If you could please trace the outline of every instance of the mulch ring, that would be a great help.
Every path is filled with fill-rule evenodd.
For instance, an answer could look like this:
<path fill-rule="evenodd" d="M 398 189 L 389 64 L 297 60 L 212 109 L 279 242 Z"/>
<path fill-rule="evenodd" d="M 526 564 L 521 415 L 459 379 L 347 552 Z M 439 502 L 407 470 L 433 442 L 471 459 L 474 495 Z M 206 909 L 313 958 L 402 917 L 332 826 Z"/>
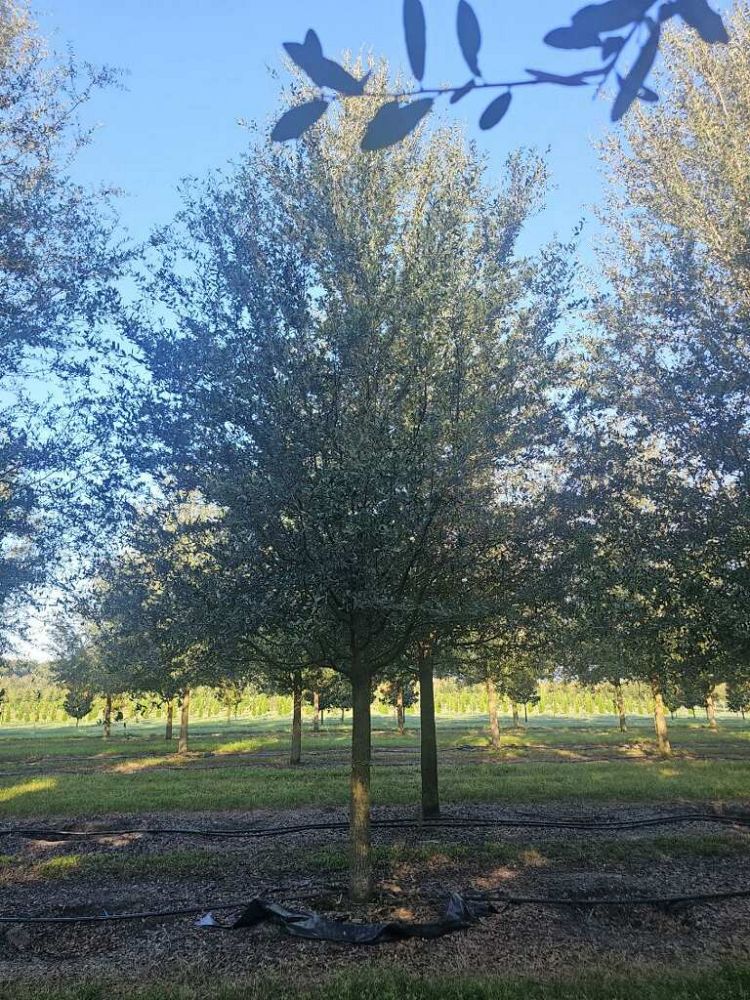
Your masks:
<path fill-rule="evenodd" d="M 643 857 L 637 843 L 676 832 L 682 837 L 702 838 L 727 831 L 699 819 L 686 825 L 601 834 L 586 831 L 470 828 L 452 829 L 375 830 L 373 840 L 378 852 L 377 892 L 370 906 L 357 908 L 347 903 L 342 859 L 346 846 L 346 831 L 316 830 L 269 839 L 200 840 L 177 833 L 156 837 L 133 833 L 73 842 L 44 837 L 5 836 L 0 842 L 0 914 L 94 914 L 195 907 L 193 914 L 173 919 L 155 918 L 91 925 L 10 925 L 0 929 L 0 982 L 59 977 L 74 979 L 118 976 L 151 980 L 176 967 L 216 978 L 279 972 L 306 983 L 319 981 L 351 965 L 393 963 L 417 974 L 513 974 L 549 978 L 597 966 L 629 973 L 636 964 L 697 965 L 750 959 L 750 899 L 665 910 L 657 907 L 621 908 L 503 906 L 474 927 L 436 940 L 410 940 L 368 948 L 291 938 L 271 925 L 228 931 L 195 927 L 197 917 L 222 902 L 238 902 L 236 910 L 216 912 L 217 919 L 228 919 L 240 912 L 241 902 L 261 893 L 292 908 L 313 909 L 339 919 L 428 921 L 438 918 L 449 892 L 471 889 L 541 897 L 657 896 L 750 888 L 750 832 L 736 832 L 745 845 L 730 856 Z M 346 812 L 337 808 L 296 810 L 91 817 L 85 827 L 105 831 L 129 826 L 242 828 L 345 821 Z M 458 818 L 639 819 L 685 811 L 685 807 L 618 807 L 577 810 L 568 804 L 508 809 L 487 805 L 446 806 L 444 815 Z M 614 838 L 633 847 L 633 856 L 609 863 L 585 863 L 586 845 Z M 563 862 L 544 856 L 557 845 L 576 846 L 573 861 Z M 84 829 L 80 820 L 53 817 L 36 826 Z M 412 816 L 401 807 L 375 809 L 380 819 Z M 506 847 L 512 860 L 500 860 Z"/>

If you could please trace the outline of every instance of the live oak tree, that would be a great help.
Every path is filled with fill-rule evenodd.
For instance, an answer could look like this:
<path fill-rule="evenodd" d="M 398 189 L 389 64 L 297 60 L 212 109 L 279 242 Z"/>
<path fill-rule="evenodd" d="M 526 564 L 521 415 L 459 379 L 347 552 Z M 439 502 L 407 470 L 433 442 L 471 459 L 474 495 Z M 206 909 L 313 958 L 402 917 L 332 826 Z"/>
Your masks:
<path fill-rule="evenodd" d="M 604 334 L 592 350 L 593 381 L 600 404 L 635 436 L 660 448 L 682 482 L 680 490 L 665 491 L 663 520 L 679 526 L 693 555 L 679 579 L 680 620 L 673 635 L 676 667 L 690 674 L 700 673 L 699 661 L 710 653 L 711 665 L 702 671 L 710 709 L 710 678 L 718 662 L 729 663 L 747 656 L 748 548 L 749 527 L 748 338 L 750 331 L 750 260 L 746 220 L 750 204 L 750 160 L 746 124 L 750 108 L 750 7 L 740 1 L 729 16 L 731 43 L 724 47 L 707 46 L 687 31 L 672 30 L 667 36 L 667 58 L 659 82 L 663 100 L 648 112 L 639 109 L 626 123 L 622 137 L 613 136 L 602 152 L 612 184 L 604 214 L 609 232 L 602 258 L 609 287 L 596 312 Z"/>
<path fill-rule="evenodd" d="M 190 695 L 193 686 L 229 679 L 229 672 L 207 639 L 206 608 L 217 572 L 214 550 L 221 531 L 219 512 L 195 496 L 176 496 L 168 505 L 140 511 L 118 551 L 108 556 L 98 566 L 89 613 L 96 623 L 104 656 L 126 690 L 157 693 L 167 705 L 167 738 L 171 737 L 173 702 L 178 702 L 180 709 L 178 752 L 188 751 Z"/>
<path fill-rule="evenodd" d="M 354 155 L 367 119 L 362 105 L 346 104 L 294 149 L 258 143 L 234 173 L 185 190 L 185 205 L 172 227 L 154 237 L 156 264 L 145 295 L 160 302 L 164 329 L 144 329 L 141 341 L 155 391 L 154 422 L 165 445 L 154 452 L 184 484 L 193 482 L 223 510 L 231 575 L 241 583 L 230 614 L 244 640 L 258 646 L 268 636 L 292 630 L 306 650 L 310 664 L 337 669 L 351 681 L 353 709 L 351 797 L 352 897 L 366 900 L 370 891 L 370 710 L 374 680 L 412 644 L 463 620 L 476 595 L 464 583 L 494 548 L 495 477 L 507 456 L 534 450 L 524 437 L 528 423 L 548 420 L 556 373 L 554 335 L 568 280 L 564 248 L 549 246 L 533 260 L 515 257 L 517 234 L 541 198 L 545 169 L 533 156 L 513 155 L 499 186 L 488 181 L 480 158 L 455 132 L 418 133 L 399 146 L 367 160 Z"/>
<path fill-rule="evenodd" d="M 110 436 L 103 399 L 114 375 L 112 365 L 122 346 L 110 343 L 104 334 L 104 321 L 115 314 L 118 300 L 115 283 L 128 259 L 114 236 L 115 225 L 107 193 L 92 193 L 73 183 L 67 174 L 71 157 L 90 140 L 90 131 L 80 124 L 80 109 L 98 88 L 113 82 L 113 73 L 77 66 L 72 57 L 60 58 L 46 50 L 24 0 L 0 0 L 0 644 L 10 625 L 11 606 L 29 598 L 30 589 L 41 582 L 43 569 L 67 532 L 85 529 L 115 467 L 105 457 Z"/>

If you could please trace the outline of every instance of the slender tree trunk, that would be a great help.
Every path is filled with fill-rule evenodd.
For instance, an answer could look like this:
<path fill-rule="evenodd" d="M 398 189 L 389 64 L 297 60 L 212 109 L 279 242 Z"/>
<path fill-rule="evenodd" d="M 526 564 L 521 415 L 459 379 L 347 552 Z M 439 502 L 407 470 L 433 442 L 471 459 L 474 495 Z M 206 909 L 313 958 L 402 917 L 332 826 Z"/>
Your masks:
<path fill-rule="evenodd" d="M 171 741 L 173 737 L 173 701 L 171 698 L 166 701 L 166 714 L 165 737 L 165 741 Z"/>
<path fill-rule="evenodd" d="M 715 690 L 712 686 L 706 698 L 706 706 L 707 716 L 710 728 L 716 732 L 718 728 L 716 714 Z"/>
<path fill-rule="evenodd" d="M 420 644 L 418 650 L 419 679 L 420 727 L 421 800 L 422 817 L 426 819 L 440 816 L 436 727 L 435 716 L 432 649 L 426 644 Z"/>
<path fill-rule="evenodd" d="M 524 720 L 526 726 L 528 723 L 528 707 L 527 703 L 524 703 Z"/>
<path fill-rule="evenodd" d="M 397 688 L 396 708 L 397 726 L 399 734 L 403 736 L 405 731 L 404 691 L 402 684 L 399 684 Z"/>
<path fill-rule="evenodd" d="M 295 675 L 293 682 L 293 705 L 290 762 L 290 765 L 295 766 L 301 764 L 302 724 L 302 684 L 300 675 Z"/>
<path fill-rule="evenodd" d="M 180 724 L 180 728 L 178 742 L 178 754 L 187 753 L 189 746 L 188 730 L 189 722 L 190 692 L 189 688 L 182 693 Z"/>
<path fill-rule="evenodd" d="M 692 716 L 695 720 L 696 716 L 696 713 L 695 706 L 692 706 L 691 709 Z"/>
<path fill-rule="evenodd" d="M 371 708 L 372 690 L 370 677 L 359 670 L 356 660 L 353 656 L 352 693 L 353 707 L 351 777 L 350 788 L 350 897 L 354 902 L 363 903 L 369 901 L 372 885 L 371 834 L 370 817 L 371 804 L 370 781 L 371 741 Z"/>
<path fill-rule="evenodd" d="M 518 707 L 516 703 L 512 703 L 512 708 L 513 728 L 519 728 L 519 718 Z"/>
<path fill-rule="evenodd" d="M 497 708 L 497 701 L 496 686 L 494 681 L 489 675 L 486 679 L 486 686 L 488 701 L 488 712 L 490 733 L 492 746 L 496 749 L 500 749 L 500 729 Z"/>
<path fill-rule="evenodd" d="M 318 691 L 313 691 L 313 707 L 314 711 L 313 722 L 313 732 L 319 732 L 320 728 L 321 715 L 320 710 L 320 695 Z"/>
<path fill-rule="evenodd" d="M 619 678 L 614 682 L 615 694 L 615 703 L 619 718 L 619 727 L 621 732 L 627 732 L 627 720 L 625 712 L 624 697 L 621 680 Z"/>
<path fill-rule="evenodd" d="M 341 716 L 340 720 L 341 724 L 343 724 L 345 720 L 345 709 L 342 708 L 340 711 L 341 711 Z"/>
<path fill-rule="evenodd" d="M 111 734 L 112 698 L 111 694 L 106 694 L 103 732 L 104 738 L 109 738 Z"/>
<path fill-rule="evenodd" d="M 654 701 L 654 715 L 655 729 L 660 753 L 665 757 L 670 756 L 672 752 L 670 742 L 668 736 L 668 730 L 665 713 L 665 708 L 660 684 L 657 678 L 652 678 L 651 684 Z"/>

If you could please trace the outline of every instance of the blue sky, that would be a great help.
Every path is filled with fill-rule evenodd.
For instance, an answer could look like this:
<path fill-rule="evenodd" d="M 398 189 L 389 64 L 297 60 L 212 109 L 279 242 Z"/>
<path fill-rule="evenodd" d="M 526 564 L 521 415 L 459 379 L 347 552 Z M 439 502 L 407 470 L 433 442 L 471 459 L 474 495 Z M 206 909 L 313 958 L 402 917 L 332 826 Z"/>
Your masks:
<path fill-rule="evenodd" d="M 125 69 L 127 90 L 99 94 L 88 112 L 101 126 L 93 145 L 74 163 L 73 174 L 82 181 L 115 183 L 126 192 L 119 205 L 123 221 L 135 238 L 143 238 L 153 225 L 167 221 L 178 206 L 176 185 L 181 176 L 200 175 L 239 154 L 249 141 L 249 133 L 236 123 L 242 118 L 264 124 L 273 118 L 284 73 L 281 42 L 302 39 L 308 27 L 315 27 L 329 56 L 366 47 L 395 64 L 406 65 L 401 22 L 401 0 L 272 0 L 45 0 L 38 21 L 56 48 L 71 44 L 79 58 Z M 511 114 L 491 133 L 479 133 L 475 124 L 487 99 L 474 94 L 456 108 L 499 170 L 506 153 L 521 144 L 550 149 L 549 160 L 556 187 L 545 215 L 535 223 L 533 237 L 545 238 L 555 232 L 566 238 L 582 216 L 589 220 L 584 239 L 584 248 L 594 231 L 590 208 L 602 188 L 592 141 L 609 129 L 607 102 L 592 100 L 591 91 L 542 87 L 518 91 Z M 548 29 L 566 23 L 577 6 L 574 0 L 531 0 L 513 5 L 492 0 L 474 0 L 484 34 L 481 63 L 488 79 L 516 77 L 528 66 L 569 73 L 587 66 L 587 53 L 554 52 L 540 41 Z M 427 83 L 463 82 L 467 75 L 455 38 L 455 0 L 425 0 L 428 26 Z"/>

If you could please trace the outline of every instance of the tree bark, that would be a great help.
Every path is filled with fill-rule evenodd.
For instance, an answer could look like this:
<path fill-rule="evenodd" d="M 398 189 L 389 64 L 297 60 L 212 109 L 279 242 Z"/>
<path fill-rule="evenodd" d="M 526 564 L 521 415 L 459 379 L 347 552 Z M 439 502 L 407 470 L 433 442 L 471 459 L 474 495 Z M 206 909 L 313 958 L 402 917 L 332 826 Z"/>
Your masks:
<path fill-rule="evenodd" d="M 399 734 L 403 736 L 405 731 L 404 689 L 402 684 L 399 684 L 397 688 L 396 706 L 397 726 Z"/>
<path fill-rule="evenodd" d="M 619 718 L 619 727 L 621 732 L 627 732 L 627 720 L 625 712 L 624 697 L 621 680 L 617 679 L 614 683 L 615 693 L 615 703 Z"/>
<path fill-rule="evenodd" d="M 490 733 L 492 746 L 496 749 L 500 749 L 500 729 L 497 708 L 497 703 L 496 686 L 494 680 L 489 675 L 486 679 L 486 685 L 488 700 L 488 712 Z"/>
<path fill-rule="evenodd" d="M 432 652 L 428 644 L 420 644 L 418 650 L 419 681 L 420 725 L 421 802 L 422 817 L 426 819 L 440 816 L 438 773 L 437 747 L 434 697 Z"/>
<path fill-rule="evenodd" d="M 166 714 L 165 737 L 165 741 L 171 741 L 173 737 L 173 701 L 171 698 L 166 701 Z"/>
<path fill-rule="evenodd" d="M 371 739 L 371 703 L 372 695 L 370 675 L 360 673 L 355 662 L 352 677 L 352 694 L 353 706 L 351 778 L 350 787 L 350 881 L 349 894 L 353 902 L 362 903 L 369 901 L 372 887 L 371 834 L 370 819 L 371 800 L 370 783 Z"/>
<path fill-rule="evenodd" d="M 513 728 L 519 728 L 519 720 L 518 707 L 516 703 L 512 703 L 512 708 Z"/>
<path fill-rule="evenodd" d="M 302 726 L 302 684 L 300 675 L 295 675 L 293 682 L 293 705 L 290 762 L 290 765 L 295 766 L 300 764 L 301 760 Z"/>
<path fill-rule="evenodd" d="M 718 728 L 716 714 L 715 692 L 714 688 L 711 688 L 706 698 L 706 706 L 707 716 L 710 728 L 715 732 Z"/>
<path fill-rule="evenodd" d="M 313 719 L 313 732 L 320 732 L 321 715 L 320 710 L 320 695 L 318 691 L 313 691 L 313 708 L 314 712 Z"/>
<path fill-rule="evenodd" d="M 112 698 L 111 694 L 106 694 L 103 732 L 104 738 L 109 738 L 111 734 Z"/>
<path fill-rule="evenodd" d="M 179 737 L 178 742 L 178 753 L 187 753 L 189 746 L 188 732 L 189 720 L 190 692 L 189 688 L 182 693 Z"/>
<path fill-rule="evenodd" d="M 654 715 L 655 729 L 660 753 L 666 757 L 670 756 L 672 752 L 671 745 L 668 736 L 668 730 L 665 713 L 665 708 L 660 684 L 657 678 L 652 678 L 651 684 L 654 701 Z"/>

